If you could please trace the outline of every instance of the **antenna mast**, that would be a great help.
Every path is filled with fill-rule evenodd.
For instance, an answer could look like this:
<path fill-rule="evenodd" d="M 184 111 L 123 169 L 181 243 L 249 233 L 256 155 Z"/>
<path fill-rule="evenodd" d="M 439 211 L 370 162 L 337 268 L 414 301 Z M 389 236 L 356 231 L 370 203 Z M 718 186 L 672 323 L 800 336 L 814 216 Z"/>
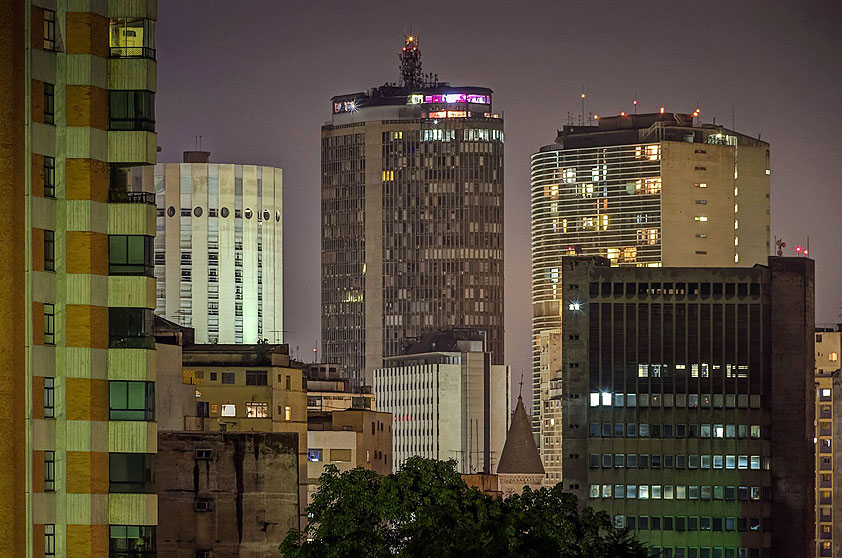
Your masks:
<path fill-rule="evenodd" d="M 421 55 L 418 43 L 418 38 L 411 34 L 405 37 L 405 43 L 399 56 L 400 63 L 401 85 L 407 88 L 418 88 L 423 86 Z"/>

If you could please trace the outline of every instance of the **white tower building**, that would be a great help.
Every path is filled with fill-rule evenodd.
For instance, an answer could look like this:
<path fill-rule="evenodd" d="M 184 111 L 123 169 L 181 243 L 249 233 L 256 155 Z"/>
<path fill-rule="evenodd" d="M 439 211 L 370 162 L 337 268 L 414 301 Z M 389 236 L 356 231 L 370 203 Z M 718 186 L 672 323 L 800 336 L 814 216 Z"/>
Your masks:
<path fill-rule="evenodd" d="M 209 152 L 184 152 L 184 163 L 162 163 L 155 166 L 155 187 L 158 212 L 155 245 L 155 273 L 157 280 L 156 312 L 174 322 L 194 328 L 196 343 L 256 343 L 263 338 L 270 343 L 283 343 L 282 220 L 282 169 L 265 166 L 209 163 Z"/>

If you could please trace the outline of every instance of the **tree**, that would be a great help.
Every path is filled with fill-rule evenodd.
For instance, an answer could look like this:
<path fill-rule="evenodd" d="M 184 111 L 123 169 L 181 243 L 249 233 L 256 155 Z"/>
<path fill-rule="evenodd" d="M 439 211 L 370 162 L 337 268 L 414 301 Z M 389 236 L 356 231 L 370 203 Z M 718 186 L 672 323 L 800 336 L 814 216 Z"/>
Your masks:
<path fill-rule="evenodd" d="M 523 493 L 505 499 L 492 497 L 466 485 L 456 469 L 456 463 L 413 457 L 395 474 L 384 476 L 359 468 L 341 473 L 333 466 L 328 466 L 320 479 L 321 486 L 308 510 L 310 520 L 304 533 L 290 532 L 279 548 L 284 558 L 342 558 L 351 557 L 392 558 L 466 558 L 523 558 L 643 558 L 647 556 L 645 547 L 625 530 L 614 529 L 607 514 L 587 508 L 579 510 L 576 497 L 562 491 L 561 486 L 534 491 L 526 488 Z"/>

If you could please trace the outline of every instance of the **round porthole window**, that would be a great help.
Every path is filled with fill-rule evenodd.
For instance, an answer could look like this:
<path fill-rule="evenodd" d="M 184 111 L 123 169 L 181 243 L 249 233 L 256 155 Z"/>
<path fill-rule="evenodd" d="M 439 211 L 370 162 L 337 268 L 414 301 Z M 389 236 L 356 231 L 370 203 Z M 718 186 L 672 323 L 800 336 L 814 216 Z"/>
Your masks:
<path fill-rule="evenodd" d="M 275 214 L 275 216 L 276 222 L 280 222 L 281 216 L 280 211 L 276 211 Z"/>
<path fill-rule="evenodd" d="M 167 214 L 169 217 L 173 217 L 174 216 L 176 211 L 175 210 L 174 206 L 169 206 L 167 210 Z"/>
<path fill-rule="evenodd" d="M 227 218 L 229 215 L 229 209 L 226 207 L 222 207 L 220 211 L 220 215 L 224 218 Z"/>
<path fill-rule="evenodd" d="M 197 206 L 197 207 L 194 208 L 194 216 L 197 217 L 197 218 L 202 216 L 203 212 L 202 208 Z"/>
<path fill-rule="evenodd" d="M 250 208 L 246 208 L 244 211 L 244 215 L 246 219 L 251 219 L 251 218 L 253 214 L 251 209 Z"/>
<path fill-rule="evenodd" d="M 268 211 L 270 210 L 264 210 L 263 215 L 263 220 L 265 221 L 269 221 L 271 218 L 271 213 Z"/>

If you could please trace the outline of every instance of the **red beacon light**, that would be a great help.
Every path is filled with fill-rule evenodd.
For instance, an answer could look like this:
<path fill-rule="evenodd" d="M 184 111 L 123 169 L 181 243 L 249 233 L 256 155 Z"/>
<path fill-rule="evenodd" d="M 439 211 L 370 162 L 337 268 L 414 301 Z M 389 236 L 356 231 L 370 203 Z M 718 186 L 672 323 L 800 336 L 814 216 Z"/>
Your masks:
<path fill-rule="evenodd" d="M 663 114 L 664 114 L 665 110 L 665 107 L 661 106 L 663 107 L 660 107 L 660 113 Z"/>
<path fill-rule="evenodd" d="M 625 112 L 624 111 L 620 113 L 620 116 L 624 117 L 627 116 Z"/>

